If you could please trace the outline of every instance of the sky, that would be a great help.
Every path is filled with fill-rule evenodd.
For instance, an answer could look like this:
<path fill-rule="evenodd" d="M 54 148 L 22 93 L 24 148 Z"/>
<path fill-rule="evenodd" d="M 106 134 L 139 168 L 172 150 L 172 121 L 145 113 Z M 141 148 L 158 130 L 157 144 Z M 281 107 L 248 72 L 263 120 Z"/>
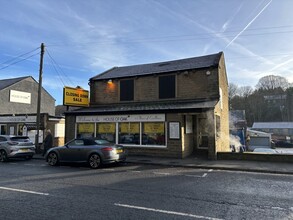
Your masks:
<path fill-rule="evenodd" d="M 26 76 L 33 76 L 38 82 L 39 76 L 40 50 L 41 43 L 45 43 L 45 48 L 43 72 L 43 86 L 56 100 L 56 105 L 62 105 L 63 87 L 68 86 L 73 87 L 80 86 L 85 89 L 89 89 L 88 84 L 89 79 L 115 66 L 124 66 L 158 62 L 201 56 L 220 52 L 224 52 L 226 67 L 229 83 L 233 83 L 239 86 L 255 86 L 262 76 L 273 75 L 285 77 L 289 82 L 293 84 L 293 0 L 287 0 L 24 0 L 0 0 L 0 79 L 12 78 Z"/>

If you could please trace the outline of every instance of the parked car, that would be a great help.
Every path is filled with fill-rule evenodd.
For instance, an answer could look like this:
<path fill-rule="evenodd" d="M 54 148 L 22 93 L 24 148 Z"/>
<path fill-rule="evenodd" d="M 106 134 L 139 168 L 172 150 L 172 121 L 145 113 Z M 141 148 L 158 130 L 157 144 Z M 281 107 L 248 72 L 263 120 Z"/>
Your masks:
<path fill-rule="evenodd" d="M 10 159 L 11 158 L 20 158 L 31 159 L 35 153 L 35 146 L 31 140 L 26 136 L 20 136 L 4 135 L 0 135 L 0 162 L 4 162 Z"/>
<path fill-rule="evenodd" d="M 79 138 L 71 141 L 60 147 L 55 147 L 48 150 L 45 156 L 46 160 L 49 165 L 53 166 L 57 165 L 62 162 L 66 162 L 87 163 L 92 168 L 97 168 L 104 164 L 122 162 L 126 160 L 126 153 L 123 146 L 114 144 L 102 139 L 84 138 Z"/>
<path fill-rule="evenodd" d="M 281 140 L 276 140 L 275 139 L 274 144 L 275 147 L 286 148 L 293 148 L 293 143 L 291 143 Z"/>

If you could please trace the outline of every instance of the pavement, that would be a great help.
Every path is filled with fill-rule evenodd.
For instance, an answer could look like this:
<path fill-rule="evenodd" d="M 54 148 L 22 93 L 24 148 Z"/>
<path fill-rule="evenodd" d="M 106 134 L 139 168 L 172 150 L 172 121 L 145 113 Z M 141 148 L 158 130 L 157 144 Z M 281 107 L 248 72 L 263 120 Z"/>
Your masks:
<path fill-rule="evenodd" d="M 203 169 L 226 170 L 236 171 L 253 172 L 261 173 L 282 174 L 293 175 L 293 163 L 277 162 L 252 161 L 240 160 L 209 160 L 201 156 L 191 156 L 183 159 L 169 158 L 156 157 L 140 156 L 136 156 L 128 155 L 126 163 L 140 164 L 157 165 L 175 167 L 179 167 L 194 168 Z M 44 157 L 40 154 L 36 154 L 32 159 L 44 159 Z"/>

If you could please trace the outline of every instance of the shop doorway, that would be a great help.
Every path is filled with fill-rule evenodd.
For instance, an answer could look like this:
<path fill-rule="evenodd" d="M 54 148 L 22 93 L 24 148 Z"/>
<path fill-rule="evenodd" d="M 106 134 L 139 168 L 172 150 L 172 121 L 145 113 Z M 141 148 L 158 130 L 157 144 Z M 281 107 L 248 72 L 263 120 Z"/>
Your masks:
<path fill-rule="evenodd" d="M 9 129 L 9 135 L 16 135 L 17 130 L 16 126 L 12 125 L 10 125 L 8 129 Z"/>
<path fill-rule="evenodd" d="M 6 135 L 7 133 L 7 126 L 5 125 L 1 125 L 0 123 L 0 134 L 2 135 Z"/>
<path fill-rule="evenodd" d="M 206 118 L 202 118 L 198 117 L 197 120 L 197 149 L 201 150 L 208 149 L 208 144 L 209 146 L 208 139 L 209 135 L 208 130 L 209 126 L 208 121 Z"/>

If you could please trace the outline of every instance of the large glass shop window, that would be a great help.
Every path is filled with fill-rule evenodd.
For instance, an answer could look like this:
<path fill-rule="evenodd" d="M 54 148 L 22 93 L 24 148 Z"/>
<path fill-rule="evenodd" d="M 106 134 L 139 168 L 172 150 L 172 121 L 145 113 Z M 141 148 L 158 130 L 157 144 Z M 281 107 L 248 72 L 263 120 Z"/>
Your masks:
<path fill-rule="evenodd" d="M 78 123 L 77 126 L 77 138 L 85 138 L 94 137 L 95 129 L 95 124 L 93 123 Z"/>
<path fill-rule="evenodd" d="M 104 139 L 114 143 L 116 142 L 116 123 L 97 123 L 96 134 L 97 139 Z"/>
<path fill-rule="evenodd" d="M 145 122 L 143 123 L 142 124 L 142 131 L 143 135 L 142 136 L 142 145 L 165 145 L 165 123 L 163 122 Z"/>
<path fill-rule="evenodd" d="M 119 123 L 119 144 L 130 144 L 139 145 L 140 143 L 140 123 L 135 123 L 128 122 L 124 123 Z"/>

